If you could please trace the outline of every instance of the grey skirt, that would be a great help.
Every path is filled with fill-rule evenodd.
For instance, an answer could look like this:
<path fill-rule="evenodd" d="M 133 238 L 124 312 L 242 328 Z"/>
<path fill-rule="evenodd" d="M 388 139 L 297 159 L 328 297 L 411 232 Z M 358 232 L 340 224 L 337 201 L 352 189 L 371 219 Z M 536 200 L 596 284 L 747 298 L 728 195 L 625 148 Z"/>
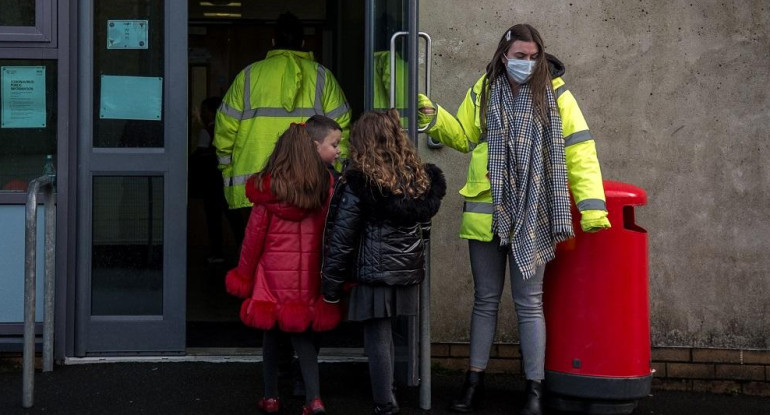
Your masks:
<path fill-rule="evenodd" d="M 397 286 L 375 285 L 361 284 L 354 286 L 350 295 L 348 319 L 352 321 L 362 321 L 375 318 L 384 318 L 400 316 L 414 316 L 418 314 L 419 300 L 419 285 Z"/>

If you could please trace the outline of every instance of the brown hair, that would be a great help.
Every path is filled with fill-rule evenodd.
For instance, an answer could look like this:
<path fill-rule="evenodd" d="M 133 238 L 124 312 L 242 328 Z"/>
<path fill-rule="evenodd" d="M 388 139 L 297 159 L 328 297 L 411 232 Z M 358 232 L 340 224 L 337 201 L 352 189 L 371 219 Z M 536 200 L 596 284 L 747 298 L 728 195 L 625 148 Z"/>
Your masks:
<path fill-rule="evenodd" d="M 342 129 L 338 123 L 334 119 L 321 115 L 314 115 L 305 122 L 307 132 L 313 141 L 320 143 L 322 143 L 325 137 L 332 131 L 337 130 L 342 131 Z"/>
<path fill-rule="evenodd" d="M 496 79 L 502 76 L 507 76 L 506 63 L 502 62 L 506 53 L 515 41 L 533 42 L 537 45 L 538 51 L 535 68 L 528 82 L 531 87 L 536 114 L 545 120 L 549 111 L 546 95 L 546 88 L 552 88 L 549 66 L 546 57 L 544 43 L 538 31 L 529 24 L 517 24 L 508 29 L 502 36 L 492 59 L 486 67 L 486 79 L 482 88 L 481 95 L 480 119 L 483 130 L 486 130 L 486 116 L 489 91 Z"/>
<path fill-rule="evenodd" d="M 297 207 L 305 209 L 317 209 L 322 207 L 328 198 L 330 182 L 330 175 L 319 155 L 315 145 L 303 126 L 299 124 L 292 124 L 277 140 L 274 150 L 267 161 L 265 166 L 256 176 L 255 184 L 262 191 L 262 178 L 266 175 L 270 175 L 271 190 L 277 199 Z"/>
<path fill-rule="evenodd" d="M 394 194 L 406 196 L 410 198 L 418 198 L 426 192 L 430 184 L 430 180 L 417 154 L 413 144 L 402 130 L 398 113 L 394 108 L 386 112 L 367 112 L 361 116 L 352 129 L 350 139 L 350 155 L 351 167 L 361 171 L 364 175 L 381 189 L 386 189 Z"/>

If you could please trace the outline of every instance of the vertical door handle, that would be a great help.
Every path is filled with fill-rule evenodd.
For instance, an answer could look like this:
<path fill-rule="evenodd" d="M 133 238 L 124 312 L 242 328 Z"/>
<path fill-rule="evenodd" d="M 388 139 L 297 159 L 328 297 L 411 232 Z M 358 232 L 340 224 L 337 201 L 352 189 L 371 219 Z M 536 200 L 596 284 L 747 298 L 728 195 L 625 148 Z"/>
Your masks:
<path fill-rule="evenodd" d="M 389 108 L 396 108 L 395 98 L 396 58 L 396 41 L 398 37 L 403 36 L 407 36 L 410 32 L 403 31 L 399 31 L 394 33 L 391 38 L 390 43 L 390 77 L 389 100 Z"/>
<path fill-rule="evenodd" d="M 425 87 L 426 95 L 430 99 L 431 93 L 431 68 L 432 46 L 432 40 L 429 34 L 425 32 L 419 32 L 418 36 L 424 39 L 426 43 L 426 47 L 425 72 Z M 419 133 L 425 132 L 429 126 L 425 126 L 425 127 L 421 129 L 417 128 Z M 439 146 L 442 144 L 436 143 L 429 139 L 428 144 L 430 147 L 432 142 Z"/>
<path fill-rule="evenodd" d="M 432 41 L 431 36 L 424 32 L 420 32 L 419 36 L 425 39 L 426 43 L 425 78 L 426 86 L 425 84 L 426 95 L 430 99 L 431 91 L 431 74 L 432 68 L 431 64 L 432 52 Z M 428 148 L 433 149 L 438 149 L 444 146 L 441 143 L 428 136 L 426 142 Z M 428 125 L 418 130 L 418 132 L 423 133 L 431 126 Z"/>

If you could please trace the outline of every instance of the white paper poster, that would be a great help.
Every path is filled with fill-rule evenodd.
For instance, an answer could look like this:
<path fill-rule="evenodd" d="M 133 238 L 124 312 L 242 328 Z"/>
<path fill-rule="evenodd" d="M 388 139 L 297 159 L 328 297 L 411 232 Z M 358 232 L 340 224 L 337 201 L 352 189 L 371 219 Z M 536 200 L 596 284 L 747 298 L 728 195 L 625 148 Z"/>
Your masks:
<path fill-rule="evenodd" d="M 2 104 L 0 111 L 2 115 L 0 123 L 0 128 L 46 128 L 46 103 L 45 66 L 4 66 L 0 68 Z"/>
<path fill-rule="evenodd" d="M 163 78 L 156 77 L 123 76 L 101 75 L 100 118 L 105 119 L 157 120 L 161 120 Z"/>

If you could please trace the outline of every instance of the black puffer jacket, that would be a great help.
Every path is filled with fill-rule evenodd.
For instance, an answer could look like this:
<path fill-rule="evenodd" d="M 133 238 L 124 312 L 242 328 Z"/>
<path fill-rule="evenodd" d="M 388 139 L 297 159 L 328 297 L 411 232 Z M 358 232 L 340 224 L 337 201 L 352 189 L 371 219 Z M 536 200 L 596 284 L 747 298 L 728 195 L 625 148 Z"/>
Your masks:
<path fill-rule="evenodd" d="M 345 171 L 335 190 L 327 220 L 324 242 L 324 261 L 322 269 L 322 292 L 327 301 L 339 300 L 344 283 L 353 281 L 375 285 L 408 285 L 420 283 L 424 277 L 424 243 L 428 236 L 431 217 L 435 215 L 446 192 L 446 183 L 441 169 L 431 164 L 426 164 L 425 169 L 431 179 L 431 186 L 424 195 L 416 199 L 409 199 L 378 188 L 360 171 L 350 169 Z"/>

